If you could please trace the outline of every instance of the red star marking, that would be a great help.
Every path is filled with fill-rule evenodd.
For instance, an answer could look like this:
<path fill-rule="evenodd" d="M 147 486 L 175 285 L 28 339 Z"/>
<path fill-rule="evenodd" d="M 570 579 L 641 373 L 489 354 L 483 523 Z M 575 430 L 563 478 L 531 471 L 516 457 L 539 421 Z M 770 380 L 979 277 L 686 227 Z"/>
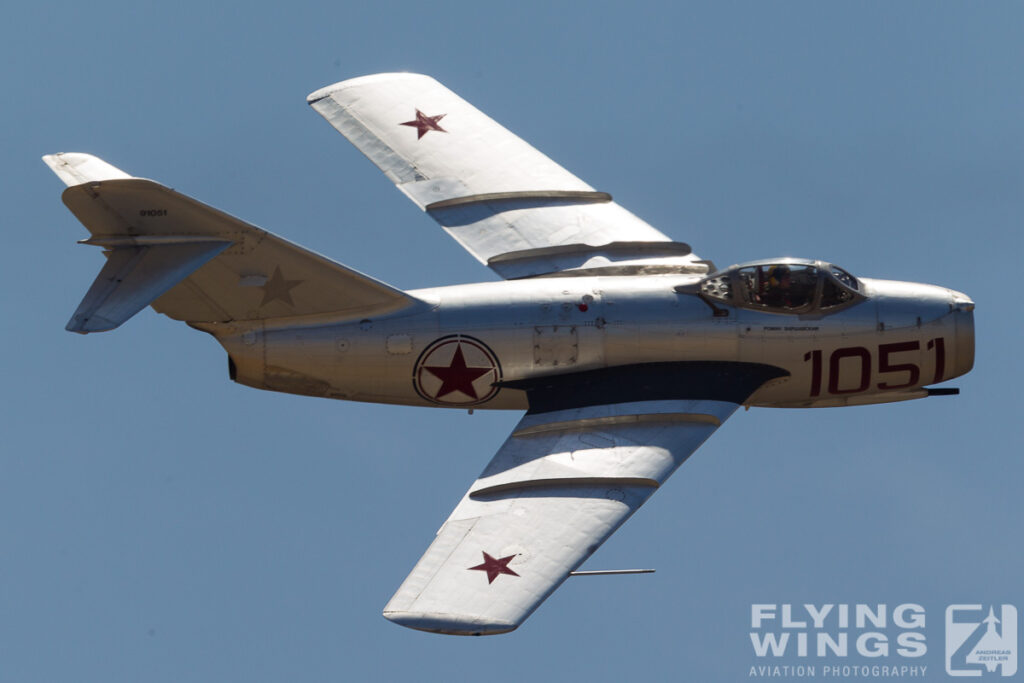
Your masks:
<path fill-rule="evenodd" d="M 429 131 L 446 132 L 438 123 L 446 114 L 442 114 L 433 116 L 428 116 L 422 113 L 420 110 L 416 109 L 416 119 L 412 121 L 404 122 L 398 125 L 408 126 L 417 128 L 418 134 L 418 139 L 421 139 Z"/>
<path fill-rule="evenodd" d="M 462 345 L 459 343 L 453 356 L 450 365 L 446 367 L 427 366 L 423 368 L 442 381 L 442 385 L 433 398 L 437 399 L 455 391 L 459 391 L 475 400 L 479 398 L 473 385 L 474 380 L 492 371 L 493 367 L 467 367 L 462 350 Z"/>
<path fill-rule="evenodd" d="M 512 555 L 498 559 L 494 558 L 487 553 L 483 551 L 484 563 L 467 569 L 472 570 L 486 571 L 489 585 L 498 575 L 505 574 L 518 577 L 519 575 L 507 566 L 516 555 Z"/>
<path fill-rule="evenodd" d="M 259 307 L 265 306 L 275 300 L 280 300 L 286 303 L 290 306 L 294 306 L 290 291 L 303 282 L 303 280 L 286 280 L 283 275 L 279 266 L 278 266 L 271 277 L 262 285 L 263 293 L 263 297 Z"/>

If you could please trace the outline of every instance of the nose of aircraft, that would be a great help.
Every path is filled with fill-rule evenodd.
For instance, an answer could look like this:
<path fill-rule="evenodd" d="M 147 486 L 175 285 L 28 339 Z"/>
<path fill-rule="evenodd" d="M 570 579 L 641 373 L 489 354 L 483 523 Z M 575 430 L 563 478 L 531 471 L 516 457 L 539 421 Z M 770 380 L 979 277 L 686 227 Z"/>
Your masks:
<path fill-rule="evenodd" d="M 973 368 L 975 350 L 973 313 L 975 306 L 974 302 L 965 294 L 950 289 L 951 300 L 950 304 L 955 327 L 955 352 L 951 378 L 965 374 Z"/>
<path fill-rule="evenodd" d="M 976 305 L 966 294 L 940 286 L 918 283 L 864 279 L 866 294 L 876 302 L 879 330 L 891 330 L 916 327 L 921 329 L 923 337 L 922 343 L 940 334 L 946 339 L 940 375 L 944 381 L 966 374 L 974 365 L 975 347 L 973 312 Z"/>

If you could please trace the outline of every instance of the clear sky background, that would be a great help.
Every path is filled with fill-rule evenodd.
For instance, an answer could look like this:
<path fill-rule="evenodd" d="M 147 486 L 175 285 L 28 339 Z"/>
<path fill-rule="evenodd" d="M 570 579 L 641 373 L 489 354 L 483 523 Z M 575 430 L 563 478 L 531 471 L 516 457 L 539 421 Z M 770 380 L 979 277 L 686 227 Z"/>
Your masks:
<path fill-rule="evenodd" d="M 754 658 L 749 638 L 750 603 L 920 603 L 928 609 L 928 654 L 919 661 L 941 680 L 944 608 L 955 602 L 1024 603 L 1021 323 L 1024 193 L 1024 6 L 1019 3 L 525 2 L 276 3 L 248 2 L 12 3 L 0 23 L 3 93 L 0 180 L 6 261 L 0 272 L 2 310 L 0 504 L 0 681 L 635 680 L 743 681 Z M 520 416 L 354 404 L 255 391 L 229 382 L 225 353 L 211 338 L 147 310 L 116 331 L 82 337 L 62 329 L 103 262 L 99 249 L 75 245 L 87 233 L 59 201 L 63 186 L 38 157 L 63 150 L 94 153 L 135 175 L 152 178 L 402 288 L 494 279 L 304 103 L 307 92 L 346 78 L 394 69 L 429 73 L 621 204 L 718 265 L 782 255 L 829 259 L 858 275 L 936 283 L 966 292 L 977 301 L 977 363 L 956 397 L 863 408 L 740 412 L 587 563 L 587 568 L 656 567 L 654 576 L 570 580 L 513 635 L 459 639 L 415 632 L 388 623 L 379 612 Z"/>

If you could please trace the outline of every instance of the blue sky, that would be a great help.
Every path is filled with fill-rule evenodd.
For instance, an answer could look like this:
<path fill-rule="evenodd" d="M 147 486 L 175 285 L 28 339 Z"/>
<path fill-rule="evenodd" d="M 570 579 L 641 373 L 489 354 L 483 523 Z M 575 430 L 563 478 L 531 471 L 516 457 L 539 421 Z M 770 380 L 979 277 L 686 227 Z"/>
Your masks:
<path fill-rule="evenodd" d="M 1024 209 L 1023 7 L 1016 3 L 526 3 L 467 3 L 18 3 L 6 9 L 0 35 L 4 90 L 0 166 L 8 258 L 0 278 L 4 317 L 0 515 L 0 681 L 546 680 L 742 680 L 756 663 L 749 639 L 751 603 L 919 603 L 927 609 L 928 654 L 917 662 L 942 677 L 944 608 L 958 602 L 1024 603 L 1022 525 L 1020 258 Z M 344 78 L 397 69 L 431 74 L 621 204 L 718 265 L 781 255 L 829 259 L 858 275 L 936 283 L 966 292 L 977 301 L 977 362 L 959 397 L 840 410 L 740 412 L 589 562 L 588 568 L 657 567 L 653 576 L 569 580 L 517 633 L 465 640 L 408 631 L 384 621 L 379 612 L 519 416 L 353 404 L 259 392 L 229 382 L 225 354 L 213 340 L 148 310 L 114 332 L 80 337 L 62 329 L 102 263 L 99 250 L 75 245 L 86 233 L 60 202 L 61 185 L 38 158 L 56 151 L 93 152 L 404 289 L 494 279 L 304 103 L 306 93 Z"/>

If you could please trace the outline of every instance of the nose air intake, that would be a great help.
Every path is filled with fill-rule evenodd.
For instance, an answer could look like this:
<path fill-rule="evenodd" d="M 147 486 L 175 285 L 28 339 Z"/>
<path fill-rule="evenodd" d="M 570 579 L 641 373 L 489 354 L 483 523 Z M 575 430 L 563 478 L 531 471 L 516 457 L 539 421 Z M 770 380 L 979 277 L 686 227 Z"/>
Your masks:
<path fill-rule="evenodd" d="M 975 352 L 974 325 L 973 312 L 975 308 L 974 302 L 967 296 L 959 292 L 953 292 L 952 303 L 955 326 L 956 345 L 954 370 L 956 376 L 964 375 L 973 368 Z"/>

